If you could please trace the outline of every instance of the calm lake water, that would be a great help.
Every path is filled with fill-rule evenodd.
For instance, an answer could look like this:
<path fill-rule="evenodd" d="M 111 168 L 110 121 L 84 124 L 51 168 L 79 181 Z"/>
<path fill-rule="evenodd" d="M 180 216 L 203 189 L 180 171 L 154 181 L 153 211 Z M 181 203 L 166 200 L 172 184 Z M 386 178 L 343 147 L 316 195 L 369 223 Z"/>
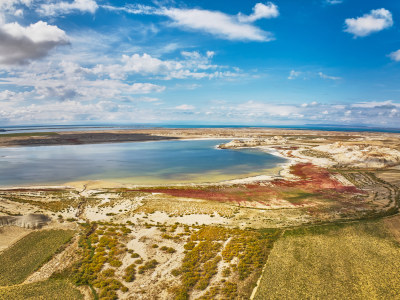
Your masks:
<path fill-rule="evenodd" d="M 229 150 L 219 150 L 214 147 L 227 140 L 190 140 L 188 141 L 165 141 L 78 145 L 29 147 L 0 148 L 0 186 L 58 183 L 85 180 L 109 180 L 119 182 L 136 184 L 213 181 L 237 178 L 263 173 L 268 169 L 274 168 L 287 160 L 255 149 Z"/>

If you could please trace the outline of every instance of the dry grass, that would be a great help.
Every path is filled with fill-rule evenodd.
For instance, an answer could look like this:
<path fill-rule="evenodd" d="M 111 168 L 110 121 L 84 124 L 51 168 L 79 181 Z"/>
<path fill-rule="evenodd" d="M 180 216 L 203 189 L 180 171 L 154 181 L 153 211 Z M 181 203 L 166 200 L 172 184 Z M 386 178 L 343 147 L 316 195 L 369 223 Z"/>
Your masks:
<path fill-rule="evenodd" d="M 387 171 L 381 172 L 377 174 L 379 178 L 380 178 L 390 183 L 390 184 L 400 186 L 400 170 L 389 170 Z"/>
<path fill-rule="evenodd" d="M 363 222 L 358 224 L 343 226 L 334 225 L 295 230 L 290 232 L 286 232 L 285 236 L 276 243 L 270 255 L 260 287 L 257 292 L 255 299 L 400 299 L 400 249 L 398 245 L 384 228 L 383 223 L 379 222 Z"/>
<path fill-rule="evenodd" d="M 153 213 L 157 211 L 165 212 L 171 216 L 178 216 L 192 214 L 212 214 L 217 213 L 221 216 L 226 217 L 231 217 L 238 211 L 237 207 L 228 204 L 197 199 L 180 198 L 162 194 L 163 195 L 155 195 L 147 197 L 143 200 L 143 206 L 139 207 L 134 213 Z"/>
<path fill-rule="evenodd" d="M 393 235 L 396 240 L 400 243 L 400 216 L 398 215 L 396 216 L 384 219 L 384 223 L 389 232 Z"/>
<path fill-rule="evenodd" d="M 31 230 L 15 226 L 2 226 L 4 227 L 0 227 L 0 253 L 8 247 L 10 246 L 17 241 L 31 232 Z"/>
<path fill-rule="evenodd" d="M 27 277 L 46 262 L 66 243 L 73 237 L 75 231 L 69 230 L 45 230 L 41 231 L 36 231 L 29 234 L 4 251 L 0 256 L 0 286 L 10 285 L 23 282 Z"/>
<path fill-rule="evenodd" d="M 72 285 L 72 284 L 64 280 L 49 280 L 45 281 L 22 285 L 19 285 L 10 287 L 0 288 L 0 300 L 8 300 L 12 299 L 14 300 L 37 299 L 67 299 L 72 300 L 83 299 L 82 294 L 76 289 Z"/>

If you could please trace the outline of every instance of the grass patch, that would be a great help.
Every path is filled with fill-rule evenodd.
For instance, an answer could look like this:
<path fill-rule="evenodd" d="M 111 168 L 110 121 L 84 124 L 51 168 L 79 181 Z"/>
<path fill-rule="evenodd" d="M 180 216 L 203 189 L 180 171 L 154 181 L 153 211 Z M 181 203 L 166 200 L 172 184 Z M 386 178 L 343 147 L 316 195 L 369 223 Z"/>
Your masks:
<path fill-rule="evenodd" d="M 255 299 L 400 299 L 400 278 L 399 274 L 400 266 L 400 248 L 393 238 L 385 229 L 382 221 L 363 221 L 358 223 L 348 224 L 337 224 L 325 226 L 315 226 L 286 231 L 285 235 L 276 242 L 267 262 L 266 269 L 257 292 Z"/>
<path fill-rule="evenodd" d="M 10 191 L 0 192 L 0 198 L 11 201 L 25 204 L 29 204 L 37 207 L 55 212 L 59 212 L 70 207 L 78 207 L 79 203 L 84 201 L 88 203 L 97 201 L 97 199 L 90 197 L 85 198 L 83 197 L 77 197 L 77 193 L 67 190 L 36 191 L 34 190 L 28 190 L 24 191 Z"/>
<path fill-rule="evenodd" d="M 37 299 L 68 299 L 73 300 L 84 299 L 83 295 L 79 291 L 73 287 L 71 283 L 65 280 L 55 280 L 51 279 L 49 280 L 22 285 L 17 286 L 7 287 L 0 288 L 0 300 L 8 300 L 12 299 L 14 300 Z"/>
<path fill-rule="evenodd" d="M 66 243 L 73 237 L 75 231 L 69 230 L 44 230 L 30 233 L 5 251 L 0 256 L 0 286 L 3 286 L 17 284 L 22 282 L 31 274 L 42 266 L 45 262 L 49 261 L 54 254 Z"/>

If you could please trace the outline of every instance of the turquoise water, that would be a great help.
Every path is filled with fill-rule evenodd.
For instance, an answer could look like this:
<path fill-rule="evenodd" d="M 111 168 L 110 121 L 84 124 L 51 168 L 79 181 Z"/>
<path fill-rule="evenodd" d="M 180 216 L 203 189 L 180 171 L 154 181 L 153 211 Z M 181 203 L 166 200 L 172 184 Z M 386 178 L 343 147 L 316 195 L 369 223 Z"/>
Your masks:
<path fill-rule="evenodd" d="M 210 181 L 242 177 L 263 173 L 267 169 L 274 168 L 287 160 L 255 149 L 229 150 L 219 150 L 214 147 L 227 140 L 190 140 L 188 141 L 165 141 L 78 145 L 29 147 L 0 148 L 0 185 L 4 186 L 38 184 L 61 183 L 84 180 L 108 180 L 127 183 L 140 184 L 167 182 Z"/>

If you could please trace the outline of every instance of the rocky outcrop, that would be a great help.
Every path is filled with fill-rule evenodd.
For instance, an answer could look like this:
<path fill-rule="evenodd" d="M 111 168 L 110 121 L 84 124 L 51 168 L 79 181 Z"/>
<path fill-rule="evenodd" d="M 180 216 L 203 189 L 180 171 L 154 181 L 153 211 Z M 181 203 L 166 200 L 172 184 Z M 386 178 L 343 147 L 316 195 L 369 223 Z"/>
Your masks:
<path fill-rule="evenodd" d="M 51 219 L 47 215 L 39 214 L 27 214 L 29 215 L 21 216 L 0 216 L 0 226 L 5 226 L 9 225 L 18 226 L 23 228 L 34 229 L 40 228 L 48 223 Z"/>
<path fill-rule="evenodd" d="M 400 164 L 400 151 L 385 147 L 370 145 L 357 145 L 345 144 L 341 142 L 337 142 L 332 144 L 321 145 L 313 148 L 315 150 L 329 153 L 334 160 L 340 165 L 345 166 L 368 168 L 380 168 L 392 166 Z"/>
<path fill-rule="evenodd" d="M 287 142 L 286 138 L 285 138 L 281 136 L 273 136 L 273 137 L 262 139 L 237 140 L 233 140 L 230 142 L 224 144 L 220 144 L 217 148 L 224 149 L 233 149 L 237 148 L 254 147 L 260 146 L 279 145 L 286 144 Z"/>

